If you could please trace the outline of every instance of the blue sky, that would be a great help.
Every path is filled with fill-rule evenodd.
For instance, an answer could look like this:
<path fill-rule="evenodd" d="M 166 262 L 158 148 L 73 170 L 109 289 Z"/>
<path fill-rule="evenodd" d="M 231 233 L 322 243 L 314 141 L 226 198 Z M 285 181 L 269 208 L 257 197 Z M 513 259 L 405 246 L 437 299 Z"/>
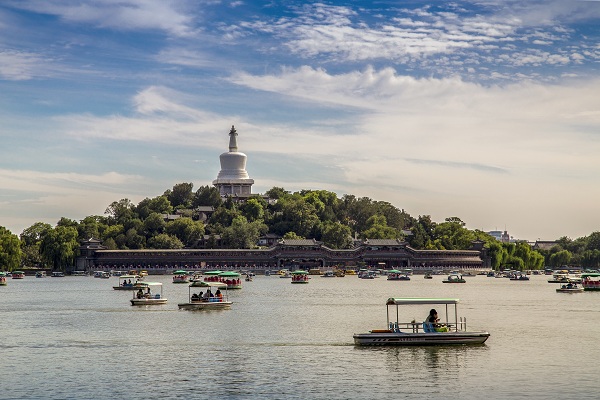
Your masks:
<path fill-rule="evenodd" d="M 229 128 L 236 125 L 239 149 L 248 155 L 247 169 L 259 194 L 277 185 L 288 190 L 321 189 L 389 202 L 415 216 L 428 214 L 437 222 L 458 215 L 470 229 L 506 230 L 517 239 L 552 240 L 562 236 L 576 238 L 600 230 L 600 1 L 466 1 L 446 2 L 396 1 L 346 1 L 324 2 L 288 1 L 106 0 L 84 1 L 54 0 L 3 0 L 0 6 L 0 224 L 17 234 L 39 220 L 53 225 L 63 216 L 78 220 L 90 215 L 102 215 L 111 201 L 128 198 L 134 202 L 161 194 L 178 182 L 194 182 L 194 189 L 211 183 L 220 170 L 218 155 L 227 150 Z"/>

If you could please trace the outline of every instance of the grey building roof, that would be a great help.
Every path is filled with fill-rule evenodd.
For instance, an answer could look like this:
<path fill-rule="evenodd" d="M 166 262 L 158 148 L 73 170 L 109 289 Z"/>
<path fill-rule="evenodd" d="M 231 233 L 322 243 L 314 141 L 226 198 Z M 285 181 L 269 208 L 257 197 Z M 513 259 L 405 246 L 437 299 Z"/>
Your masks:
<path fill-rule="evenodd" d="M 283 244 L 290 246 L 307 246 L 320 245 L 323 243 L 314 239 L 281 239 L 278 243 Z"/>
<path fill-rule="evenodd" d="M 398 239 L 367 239 L 362 242 L 365 244 L 377 246 L 392 246 L 402 244 L 406 243 L 405 242 L 405 241 Z"/>

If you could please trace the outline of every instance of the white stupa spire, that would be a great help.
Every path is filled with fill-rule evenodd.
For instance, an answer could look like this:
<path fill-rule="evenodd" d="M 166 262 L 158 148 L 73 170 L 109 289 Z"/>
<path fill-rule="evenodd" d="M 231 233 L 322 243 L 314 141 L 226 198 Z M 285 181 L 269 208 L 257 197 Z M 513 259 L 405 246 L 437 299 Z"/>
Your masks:
<path fill-rule="evenodd" d="M 237 131 L 236 131 L 234 126 L 232 124 L 232 127 L 229 133 L 230 138 L 229 145 L 229 152 L 237 152 L 238 148 L 237 147 L 237 141 L 236 137 L 238 136 Z"/>
<path fill-rule="evenodd" d="M 251 194 L 251 187 L 254 182 L 249 176 L 246 170 L 246 163 L 247 157 L 244 153 L 238 152 L 237 139 L 238 134 L 233 124 L 229 133 L 229 151 L 220 155 L 220 159 L 221 169 L 216 179 L 212 184 L 218 188 L 222 196 L 244 194 Z"/>

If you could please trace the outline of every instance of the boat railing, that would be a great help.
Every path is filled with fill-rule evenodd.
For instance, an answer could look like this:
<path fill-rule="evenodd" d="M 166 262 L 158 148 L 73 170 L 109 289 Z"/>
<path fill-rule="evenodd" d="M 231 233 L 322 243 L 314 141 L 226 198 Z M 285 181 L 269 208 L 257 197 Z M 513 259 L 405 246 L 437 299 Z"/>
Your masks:
<path fill-rule="evenodd" d="M 410 321 L 412 322 L 389 322 L 389 330 L 393 332 L 413 332 L 411 333 L 425 332 L 422 322 Z M 448 323 L 442 322 L 442 326 L 443 325 L 448 327 L 449 332 L 463 332 L 467 330 L 467 323 L 466 318 L 460 317 L 456 323 Z"/>

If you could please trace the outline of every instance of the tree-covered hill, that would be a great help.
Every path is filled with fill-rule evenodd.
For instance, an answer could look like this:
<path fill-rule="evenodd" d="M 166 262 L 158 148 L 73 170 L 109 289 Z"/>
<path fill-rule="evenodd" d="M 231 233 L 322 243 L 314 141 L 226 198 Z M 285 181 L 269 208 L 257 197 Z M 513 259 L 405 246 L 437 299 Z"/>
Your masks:
<path fill-rule="evenodd" d="M 202 186 L 194 192 L 192 183 L 178 183 L 157 197 L 143 199 L 136 205 L 128 199 L 117 200 L 108 205 L 103 215 L 92 215 L 78 221 L 63 217 L 54 225 L 38 222 L 24 230 L 19 238 L 0 226 L 0 269 L 12 270 L 20 266 L 46 266 L 55 269 L 64 269 L 74 264 L 80 241 L 91 238 L 99 239 L 110 249 L 168 249 L 204 247 L 215 247 L 219 242 L 223 248 L 256 248 L 260 236 L 270 233 L 286 238 L 313 238 L 332 248 L 349 248 L 355 239 L 402 239 L 417 249 L 469 249 L 475 240 L 483 241 L 495 268 L 509 266 L 520 269 L 538 269 L 546 265 L 558 266 L 570 263 L 597 268 L 600 262 L 600 232 L 572 241 L 567 238 L 560 238 L 556 247 L 543 252 L 533 251 L 527 243 L 501 243 L 481 230 L 469 230 L 459 217 L 450 217 L 439 223 L 432 221 L 429 215 L 415 217 L 387 202 L 349 195 L 338 197 L 335 193 L 323 190 L 306 190 L 290 193 L 283 188 L 274 187 L 262 195 L 255 195 L 243 201 L 235 201 L 231 197 L 223 200 L 214 186 Z"/>

